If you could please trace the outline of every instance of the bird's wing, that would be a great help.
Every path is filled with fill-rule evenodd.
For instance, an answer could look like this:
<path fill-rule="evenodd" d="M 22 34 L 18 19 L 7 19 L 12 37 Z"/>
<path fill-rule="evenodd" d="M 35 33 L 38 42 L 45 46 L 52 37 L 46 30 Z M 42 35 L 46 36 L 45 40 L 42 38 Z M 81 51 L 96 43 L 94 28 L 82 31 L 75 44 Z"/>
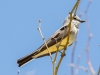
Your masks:
<path fill-rule="evenodd" d="M 48 47 L 48 48 L 56 44 L 56 43 L 61 41 L 61 39 L 66 37 L 67 35 L 67 28 L 68 27 L 64 26 L 62 27 L 53 34 L 46 42 L 46 43 Z M 17 62 L 19 65 L 19 67 L 31 60 L 35 58 L 34 57 L 42 52 L 47 49 L 46 45 L 44 44 L 37 49 L 37 50 L 26 56 L 19 59 Z M 36 57 L 37 58 L 42 57 L 48 55 L 49 55 L 49 53 L 45 53 L 47 54 L 44 54 L 40 56 Z M 51 54 L 55 52 L 54 51 L 52 52 L 51 50 Z M 65 30 L 66 30 L 66 31 L 65 32 Z"/>
<path fill-rule="evenodd" d="M 68 33 L 67 32 L 67 27 L 65 26 L 63 27 L 62 27 L 53 34 L 46 42 L 46 43 L 48 47 L 48 48 L 56 44 L 61 41 L 61 39 L 66 37 Z M 41 46 L 34 52 L 32 52 L 36 55 L 47 49 L 46 45 L 44 44 Z M 37 58 L 48 55 L 50 54 L 48 53 L 44 55 L 42 55 L 38 57 Z M 51 51 L 53 50 L 51 50 L 49 51 L 52 53 L 55 53 Z"/>

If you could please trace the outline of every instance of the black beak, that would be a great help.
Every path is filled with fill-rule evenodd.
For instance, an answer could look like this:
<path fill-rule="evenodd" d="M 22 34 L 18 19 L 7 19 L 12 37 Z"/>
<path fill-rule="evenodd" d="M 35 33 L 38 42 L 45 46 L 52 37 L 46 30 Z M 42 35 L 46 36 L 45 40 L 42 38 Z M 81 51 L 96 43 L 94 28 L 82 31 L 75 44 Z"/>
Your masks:
<path fill-rule="evenodd" d="M 80 22 L 82 23 L 86 21 L 82 20 Z"/>

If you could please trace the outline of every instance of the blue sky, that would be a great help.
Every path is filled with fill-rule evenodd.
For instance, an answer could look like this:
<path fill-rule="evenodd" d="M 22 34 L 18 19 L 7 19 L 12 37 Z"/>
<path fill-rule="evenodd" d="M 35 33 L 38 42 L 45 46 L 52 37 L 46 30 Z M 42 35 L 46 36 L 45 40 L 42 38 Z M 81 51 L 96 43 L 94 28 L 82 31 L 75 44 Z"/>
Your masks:
<path fill-rule="evenodd" d="M 58 18 L 57 15 L 58 14 L 63 22 L 69 12 L 72 8 L 76 1 L 76 0 L 62 0 L 57 1 L 51 0 L 0 0 L 0 68 L 0 75 L 17 75 L 17 71 L 20 70 L 20 75 L 52 75 L 52 66 L 51 62 L 50 57 L 45 57 L 38 59 L 32 61 L 26 65 L 20 68 L 18 68 L 18 66 L 16 62 L 17 60 L 18 59 L 32 52 L 37 49 L 37 48 L 43 44 L 43 40 L 42 40 L 40 35 L 37 29 L 38 25 L 38 20 L 40 19 L 42 20 L 42 24 L 41 29 L 46 39 L 48 39 L 56 30 L 62 26 L 62 24 Z M 98 67 L 100 66 L 100 45 L 99 47 L 100 41 L 100 24 L 99 26 L 100 18 L 100 11 L 99 9 L 100 5 L 100 1 L 98 0 L 97 0 L 92 1 L 92 2 L 88 12 L 88 16 L 90 27 L 91 32 L 93 36 L 90 43 L 89 49 L 90 59 L 93 67 L 96 72 L 98 71 Z M 78 36 L 78 41 L 75 52 L 74 63 L 76 66 L 76 62 L 79 54 L 80 55 L 83 52 L 86 46 L 87 41 L 88 37 L 86 25 L 86 23 L 80 25 L 80 30 Z M 65 56 L 62 62 L 59 70 L 58 75 L 71 75 L 71 67 L 67 66 L 70 64 L 71 60 L 72 46 L 70 46 L 67 51 Z M 88 0 L 82 0 L 81 4 L 80 5 L 80 10 L 82 13 L 83 14 L 81 18 L 84 20 L 86 19 L 85 17 L 84 10 L 86 9 L 88 2 Z M 88 68 L 86 56 L 86 52 L 82 57 L 79 65 Z M 80 69 L 78 75 L 84 75 L 87 73 Z"/>

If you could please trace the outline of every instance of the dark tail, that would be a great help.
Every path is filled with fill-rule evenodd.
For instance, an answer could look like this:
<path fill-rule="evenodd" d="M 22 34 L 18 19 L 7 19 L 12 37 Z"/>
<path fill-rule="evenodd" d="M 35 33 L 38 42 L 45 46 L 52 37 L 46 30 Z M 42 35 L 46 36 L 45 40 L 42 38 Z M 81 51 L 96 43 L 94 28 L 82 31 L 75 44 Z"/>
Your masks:
<path fill-rule="evenodd" d="M 28 62 L 33 59 L 35 58 L 33 58 L 34 54 L 34 53 L 31 54 L 26 56 L 17 60 L 18 66 L 20 67 Z"/>

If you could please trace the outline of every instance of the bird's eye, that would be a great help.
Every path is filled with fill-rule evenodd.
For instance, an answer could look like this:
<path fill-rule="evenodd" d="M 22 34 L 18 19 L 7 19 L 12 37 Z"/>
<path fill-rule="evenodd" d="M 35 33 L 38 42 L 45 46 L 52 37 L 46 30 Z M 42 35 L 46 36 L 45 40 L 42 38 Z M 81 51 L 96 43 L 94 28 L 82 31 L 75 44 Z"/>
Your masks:
<path fill-rule="evenodd" d="M 73 19 L 77 20 L 76 19 L 75 16 Z"/>

